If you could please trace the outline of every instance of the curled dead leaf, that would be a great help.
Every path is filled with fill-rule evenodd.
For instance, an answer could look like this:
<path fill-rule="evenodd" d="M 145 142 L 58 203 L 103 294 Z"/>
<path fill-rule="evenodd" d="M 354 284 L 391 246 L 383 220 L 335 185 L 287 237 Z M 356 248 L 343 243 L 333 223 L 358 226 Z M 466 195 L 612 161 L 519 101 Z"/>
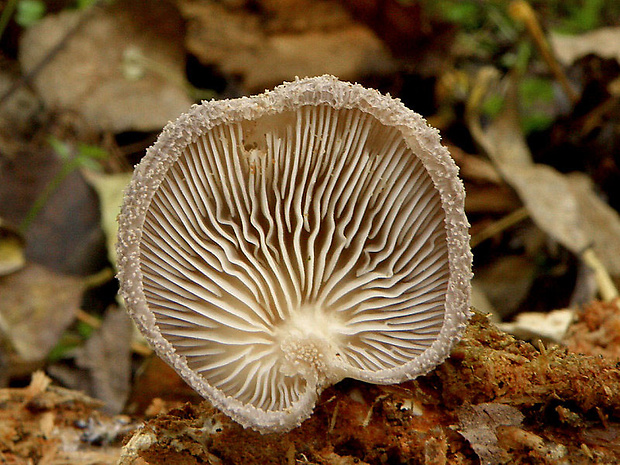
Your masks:
<path fill-rule="evenodd" d="M 593 191 L 593 186 L 584 182 L 583 177 L 571 178 L 546 165 L 534 163 L 524 135 L 519 124 L 517 96 L 517 75 L 509 74 L 504 81 L 506 88 L 506 104 L 501 113 L 486 128 L 481 125 L 480 104 L 486 91 L 497 84 L 498 74 L 492 69 L 482 69 L 467 106 L 467 122 L 476 141 L 495 164 L 507 183 L 513 187 L 523 202 L 534 222 L 551 237 L 579 257 L 595 270 L 600 293 L 607 301 L 619 295 L 607 273 L 618 271 L 617 264 L 608 259 L 611 251 L 620 248 L 620 217 L 604 207 Z"/>

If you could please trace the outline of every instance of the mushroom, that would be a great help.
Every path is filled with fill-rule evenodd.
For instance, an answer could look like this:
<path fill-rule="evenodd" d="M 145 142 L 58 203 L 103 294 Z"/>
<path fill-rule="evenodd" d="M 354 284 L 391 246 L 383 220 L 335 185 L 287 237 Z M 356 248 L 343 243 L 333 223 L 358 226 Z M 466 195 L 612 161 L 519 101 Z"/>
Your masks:
<path fill-rule="evenodd" d="M 286 83 L 259 96 L 201 103 L 167 126 L 136 169 L 119 217 L 118 265 L 122 296 L 136 323 L 159 356 L 168 362 L 194 389 L 237 422 L 262 432 L 287 431 L 310 416 L 321 390 L 347 377 L 378 384 L 399 383 L 428 372 L 447 357 L 467 322 L 472 260 L 462 186 L 457 168 L 434 128 L 396 99 L 329 75 Z"/>

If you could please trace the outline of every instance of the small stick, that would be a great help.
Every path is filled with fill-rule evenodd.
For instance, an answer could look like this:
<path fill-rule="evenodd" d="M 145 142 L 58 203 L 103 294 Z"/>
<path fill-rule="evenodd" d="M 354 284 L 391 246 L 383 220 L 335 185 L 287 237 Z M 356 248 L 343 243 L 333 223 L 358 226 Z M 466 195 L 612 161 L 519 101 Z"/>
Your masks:
<path fill-rule="evenodd" d="M 473 236 L 470 243 L 472 248 L 474 248 L 482 242 L 500 233 L 529 217 L 529 213 L 527 207 L 521 207 L 489 225 Z"/>
<path fill-rule="evenodd" d="M 509 11 L 512 17 L 516 20 L 524 24 L 533 40 L 536 47 L 553 74 L 558 81 L 573 104 L 577 103 L 579 99 L 578 95 L 570 84 L 564 71 L 553 54 L 538 20 L 535 13 L 527 1 L 523 0 L 515 0 L 510 3 Z"/>
<path fill-rule="evenodd" d="M 328 430 L 328 434 L 331 434 L 334 430 L 336 423 L 338 413 L 339 409 L 339 402 L 336 402 L 336 404 L 331 418 Z"/>

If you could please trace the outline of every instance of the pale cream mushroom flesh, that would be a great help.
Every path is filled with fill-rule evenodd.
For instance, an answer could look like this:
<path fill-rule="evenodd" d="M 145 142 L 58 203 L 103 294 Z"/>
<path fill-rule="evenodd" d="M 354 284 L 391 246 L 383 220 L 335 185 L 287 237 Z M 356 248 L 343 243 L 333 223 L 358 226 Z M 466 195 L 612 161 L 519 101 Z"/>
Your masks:
<path fill-rule="evenodd" d="M 167 126 L 136 169 L 121 212 L 118 248 L 121 293 L 133 318 L 153 347 L 193 388 L 242 425 L 264 432 L 287 431 L 309 417 L 322 389 L 347 377 L 379 384 L 399 383 L 428 372 L 447 357 L 467 322 L 472 260 L 464 204 L 464 191 L 457 168 L 434 128 L 394 98 L 326 76 L 289 82 L 259 96 L 202 103 Z"/>

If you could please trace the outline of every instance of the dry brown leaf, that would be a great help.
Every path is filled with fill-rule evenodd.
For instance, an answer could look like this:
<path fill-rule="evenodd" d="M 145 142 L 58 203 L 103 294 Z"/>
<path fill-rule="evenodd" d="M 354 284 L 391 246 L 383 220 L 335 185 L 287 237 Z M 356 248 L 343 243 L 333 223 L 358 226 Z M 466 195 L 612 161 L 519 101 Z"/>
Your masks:
<path fill-rule="evenodd" d="M 497 429 L 501 426 L 519 426 L 525 417 L 517 408 L 511 406 L 497 403 L 485 403 L 472 406 L 463 406 L 458 413 L 460 425 L 459 433 L 468 440 L 483 465 L 494 465 L 507 463 L 510 457 L 507 451 L 498 444 Z"/>
<path fill-rule="evenodd" d="M 13 91 L 10 98 L 2 105 L 0 105 L 0 152 L 4 159 L 11 159 L 24 150 L 24 137 L 30 136 L 33 126 L 33 122 L 37 119 L 40 102 L 31 90 L 25 87 L 21 87 Z M 6 92 L 10 90 L 15 83 L 17 78 L 10 73 L 0 69 L 0 95 L 5 95 Z"/>
<path fill-rule="evenodd" d="M 444 144 L 449 150 L 453 158 L 460 169 L 460 176 L 466 181 L 470 181 L 483 184 L 493 184 L 498 185 L 502 184 L 502 179 L 496 168 L 489 160 L 477 155 L 473 155 L 466 152 L 458 146 L 445 142 Z"/>
<path fill-rule="evenodd" d="M 471 132 L 475 140 L 503 174 L 509 166 L 527 166 L 532 164 L 532 156 L 519 124 L 519 116 L 516 77 L 510 74 L 504 82 L 506 96 L 504 106 L 500 114 L 493 121 L 483 128 L 480 122 L 480 106 L 487 92 L 491 89 L 500 87 L 497 83 L 499 76 L 498 71 L 490 66 L 481 69 L 476 77 L 474 86 L 468 101 L 466 118 Z"/>
<path fill-rule="evenodd" d="M 572 173 L 566 176 L 568 187 L 577 201 L 582 218 L 582 228 L 592 241 L 592 247 L 607 270 L 614 276 L 620 276 L 620 254 L 613 251 L 620 251 L 620 214 L 596 194 L 593 180 L 583 173 Z"/>
<path fill-rule="evenodd" d="M 0 330 L 21 359 L 25 361 L 42 361 L 56 344 L 65 330 L 74 320 L 81 301 L 84 287 L 84 279 L 52 272 L 40 265 L 30 264 L 18 272 L 0 279 Z"/>
<path fill-rule="evenodd" d="M 135 130 L 147 131 L 158 129 L 187 109 L 192 103 L 180 83 L 184 82 L 183 24 L 171 3 L 151 0 L 128 2 L 112 2 L 104 9 L 98 9 L 76 33 L 71 36 L 66 44 L 37 75 L 33 83 L 35 88 L 48 107 L 72 111 L 82 116 L 92 127 L 116 132 Z M 25 73 L 32 71 L 49 52 L 77 22 L 81 11 L 64 11 L 59 14 L 47 16 L 24 32 L 21 42 L 19 59 Z M 126 75 L 126 54 L 137 51 L 157 69 L 144 69 L 141 76 L 130 78 Z"/>
<path fill-rule="evenodd" d="M 4 164 L 0 170 L 0 214 L 10 225 L 23 225 L 25 219 L 29 217 L 36 202 L 43 202 L 43 207 L 34 217 L 23 235 L 27 260 L 70 275 L 85 275 L 96 273 L 106 264 L 103 247 L 104 238 L 100 227 L 97 199 L 78 171 L 71 171 L 51 193 L 47 190 L 51 183 L 62 178 L 63 162 L 49 147 L 36 144 L 23 151 L 13 160 Z"/>
<path fill-rule="evenodd" d="M 480 125 L 479 105 L 485 92 L 498 76 L 493 70 L 482 70 L 468 105 L 468 123 L 475 139 L 496 165 L 504 178 L 516 191 L 529 211 L 531 217 L 540 228 L 576 255 L 583 256 L 584 252 L 592 247 L 588 254 L 599 258 L 607 271 L 615 272 L 618 267 L 608 257 L 614 253 L 620 240 L 620 217 L 612 215 L 609 209 L 601 206 L 601 202 L 596 200 L 592 185 L 588 186 L 581 181 L 573 181 L 550 166 L 534 163 L 523 133 L 519 125 L 515 75 L 508 75 L 505 107 L 498 117 L 485 128 Z M 596 269 L 601 291 L 608 298 L 613 298 L 617 293 L 602 269 Z"/>
<path fill-rule="evenodd" d="M 500 167 L 504 177 L 518 193 L 536 224 L 554 239 L 577 255 L 581 253 L 589 246 L 592 239 L 586 232 L 584 226 L 584 218 L 577 199 L 574 195 L 567 177 L 548 165 L 534 164 L 527 166 L 518 166 L 507 164 Z"/>
<path fill-rule="evenodd" d="M 123 309 L 109 308 L 100 328 L 89 338 L 84 347 L 79 349 L 76 363 L 80 367 L 89 371 L 89 393 L 95 397 L 105 402 L 104 410 L 108 413 L 121 413 L 129 394 L 131 369 L 131 342 L 132 326 L 127 312 Z"/>
<path fill-rule="evenodd" d="M 270 12 L 273 18 L 267 19 L 257 13 L 249 13 L 246 8 L 232 8 L 218 2 L 181 2 L 182 14 L 188 19 L 187 49 L 203 63 L 216 66 L 225 73 L 240 76 L 244 87 L 250 91 L 260 91 L 286 80 L 292 80 L 297 76 L 301 77 L 328 74 L 336 75 L 342 79 L 354 79 L 363 74 L 383 74 L 393 70 L 394 63 L 387 48 L 370 29 L 351 20 L 340 5 L 329 1 L 330 9 L 326 9 L 327 2 L 313 2 L 305 0 L 287 2 L 286 8 L 273 8 Z M 325 17 L 325 22 L 316 20 Z"/>
<path fill-rule="evenodd" d="M 602 58 L 615 59 L 620 63 L 620 27 L 606 27 L 578 35 L 569 35 L 554 33 L 550 33 L 550 42 L 554 53 L 557 58 L 563 65 L 568 66 L 583 57 L 589 54 L 593 54 Z"/>
<path fill-rule="evenodd" d="M 476 272 L 475 284 L 478 290 L 484 292 L 500 319 L 507 317 L 516 311 L 528 294 L 535 278 L 536 264 L 534 260 L 526 256 L 509 256 L 498 257 L 494 262 Z"/>

